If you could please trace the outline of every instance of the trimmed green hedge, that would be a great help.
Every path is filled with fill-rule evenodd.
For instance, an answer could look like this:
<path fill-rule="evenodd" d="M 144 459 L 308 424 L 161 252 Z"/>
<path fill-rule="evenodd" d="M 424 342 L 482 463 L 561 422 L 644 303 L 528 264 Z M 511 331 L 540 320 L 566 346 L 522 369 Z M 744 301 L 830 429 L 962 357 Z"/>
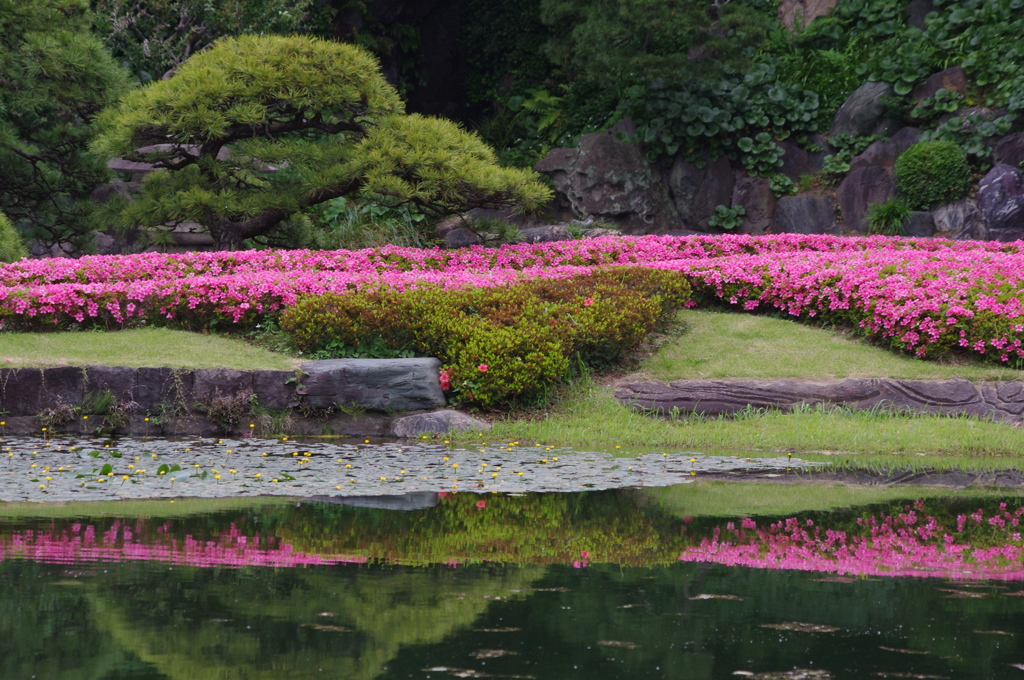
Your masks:
<path fill-rule="evenodd" d="M 654 269 L 617 267 L 567 279 L 535 279 L 508 287 L 455 290 L 427 287 L 404 292 L 383 289 L 305 298 L 282 314 L 281 326 L 304 352 L 319 352 L 341 343 L 357 347 L 378 345 L 440 358 L 447 378 L 449 399 L 454 403 L 490 407 L 538 400 L 548 393 L 551 384 L 567 378 L 578 362 L 591 367 L 607 364 L 638 345 L 653 329 L 669 320 L 690 298 L 690 286 L 682 273 Z"/>
<path fill-rule="evenodd" d="M 937 204 L 944 204 L 960 200 L 966 196 L 971 187 L 971 173 L 966 154 L 957 144 L 949 141 L 929 141 L 913 145 L 897 159 L 894 170 L 895 178 L 898 190 L 911 209 L 928 209 Z"/>

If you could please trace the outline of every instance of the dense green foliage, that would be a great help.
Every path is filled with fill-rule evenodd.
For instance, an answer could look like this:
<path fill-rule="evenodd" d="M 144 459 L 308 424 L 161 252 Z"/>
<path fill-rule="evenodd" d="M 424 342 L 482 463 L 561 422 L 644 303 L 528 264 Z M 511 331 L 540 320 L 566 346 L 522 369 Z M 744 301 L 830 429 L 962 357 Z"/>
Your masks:
<path fill-rule="evenodd" d="M 42 0 L 28 3 L 21 0 L 0 0 L 0 191 L 0 203 L 7 214 L 26 235 L 50 243 L 69 240 L 82 248 L 91 240 L 91 204 L 86 200 L 95 186 L 107 180 L 108 173 L 102 161 L 86 152 L 86 146 L 94 134 L 93 117 L 127 88 L 128 79 L 104 49 L 102 43 L 89 33 L 88 5 L 84 0 Z"/>
<path fill-rule="evenodd" d="M 27 252 L 24 242 L 8 218 L 2 213 L 0 213 L 0 262 L 14 262 L 26 256 Z"/>
<path fill-rule="evenodd" d="M 424 288 L 403 292 L 387 289 L 304 299 L 283 313 L 280 326 L 292 336 L 297 347 L 309 353 L 332 348 L 371 347 L 378 343 L 391 350 L 411 350 L 419 355 L 435 356 L 443 360 L 452 402 L 490 407 L 543 397 L 553 384 L 566 377 L 575 364 L 604 365 L 639 344 L 658 324 L 663 323 L 689 299 L 689 285 L 681 273 L 636 268 L 613 268 L 591 276 L 578 276 L 568 280 L 532 280 L 508 287 L 459 290 Z"/>
<path fill-rule="evenodd" d="M 246 36 L 225 39 L 186 62 L 172 77 L 133 92 L 103 114 L 103 131 L 94 148 L 101 154 L 152 163 L 161 170 L 148 175 L 139 200 L 122 206 L 119 217 L 124 227 L 140 224 L 151 229 L 191 219 L 207 227 L 220 247 L 238 248 L 244 240 L 267 234 L 287 218 L 311 206 L 347 195 L 384 196 L 439 216 L 477 207 L 536 206 L 548 199 L 549 191 L 534 180 L 532 172 L 497 167 L 492 151 L 478 137 L 445 120 L 406 115 L 397 93 L 381 76 L 376 59 L 353 45 L 302 37 Z"/>
<path fill-rule="evenodd" d="M 875 235 L 898 236 L 904 234 L 904 223 L 912 211 L 902 199 L 895 198 L 884 202 L 872 204 L 867 210 L 868 234 Z"/>
<path fill-rule="evenodd" d="M 936 204 L 943 204 L 958 200 L 966 196 L 971 186 L 971 172 L 965 152 L 952 141 L 932 141 L 915 144 L 898 157 L 894 170 L 898 190 L 911 208 L 927 209 Z"/>
<path fill-rule="evenodd" d="M 103 37 L 116 58 L 142 82 L 157 80 L 176 69 L 190 57 L 206 48 L 221 37 L 245 34 L 287 34 L 296 32 L 302 25 L 313 0 L 94 0 L 97 32 Z"/>

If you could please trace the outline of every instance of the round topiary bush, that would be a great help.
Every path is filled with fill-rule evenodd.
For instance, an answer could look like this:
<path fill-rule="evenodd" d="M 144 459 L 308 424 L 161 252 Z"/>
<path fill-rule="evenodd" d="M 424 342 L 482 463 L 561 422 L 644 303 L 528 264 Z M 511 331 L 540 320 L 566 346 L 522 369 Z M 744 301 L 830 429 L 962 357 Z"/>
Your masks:
<path fill-rule="evenodd" d="M 13 262 L 18 260 L 27 255 L 27 250 L 23 241 L 11 222 L 3 213 L 0 213 L 0 262 Z"/>
<path fill-rule="evenodd" d="M 929 141 L 913 145 L 897 159 L 894 172 L 898 190 L 911 209 L 926 209 L 936 204 L 944 204 L 964 198 L 968 193 L 971 183 L 971 173 L 966 154 L 957 144 L 947 141 Z"/>

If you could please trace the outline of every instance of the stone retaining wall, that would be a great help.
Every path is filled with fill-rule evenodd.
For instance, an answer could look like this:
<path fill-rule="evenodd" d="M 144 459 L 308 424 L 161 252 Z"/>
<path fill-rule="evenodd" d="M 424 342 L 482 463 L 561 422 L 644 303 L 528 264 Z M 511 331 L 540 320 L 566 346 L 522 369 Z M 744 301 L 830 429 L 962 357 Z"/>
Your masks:
<path fill-rule="evenodd" d="M 1021 422 L 1024 411 L 1024 382 L 989 382 L 976 384 L 962 379 L 930 381 L 875 378 L 831 380 L 774 379 L 682 380 L 669 383 L 639 382 L 618 385 L 615 394 L 616 400 L 636 408 L 663 415 L 698 413 L 712 416 L 739 412 L 749 407 L 788 410 L 809 405 L 841 406 L 857 410 L 881 409 L 948 415 L 966 415 L 1016 423 Z"/>
<path fill-rule="evenodd" d="M 437 411 L 447 404 L 438 379 L 440 362 L 433 358 L 385 360 L 353 359 L 307 362 L 297 371 L 110 367 L 106 366 L 0 369 L 0 429 L 9 434 L 39 434 L 44 426 L 51 435 L 59 432 L 198 436 L 281 433 L 318 435 L 327 434 L 358 436 L 414 436 L 426 431 L 486 428 L 486 424 L 451 411 Z M 110 412 L 121 408 L 121 417 Z"/>

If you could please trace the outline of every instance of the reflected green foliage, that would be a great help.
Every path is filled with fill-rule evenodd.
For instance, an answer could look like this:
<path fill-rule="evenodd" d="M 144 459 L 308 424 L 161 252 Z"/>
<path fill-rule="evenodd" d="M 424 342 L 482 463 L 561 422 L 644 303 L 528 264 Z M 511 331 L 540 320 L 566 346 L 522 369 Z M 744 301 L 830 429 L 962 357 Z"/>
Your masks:
<path fill-rule="evenodd" d="M 49 564 L 15 560 L 0 561 L 0 677 L 68 680 L 235 680 L 325 677 L 396 679 L 422 676 L 429 667 L 555 680 L 578 675 L 599 680 L 674 678 L 725 679 L 738 670 L 758 673 L 810 667 L 829 670 L 837 680 L 911 673 L 971 679 L 1012 678 L 1024 648 L 1016 633 L 1023 623 L 1016 583 L 965 584 L 938 579 L 830 578 L 823 574 L 676 563 L 632 567 L 601 562 L 514 566 L 501 561 L 549 562 L 550 550 L 625 531 L 647 532 L 675 544 L 709 536 L 735 516 L 699 518 L 680 524 L 649 491 L 508 498 L 459 494 L 426 511 L 402 512 L 309 504 L 132 525 L 141 534 L 157 530 L 204 540 L 234 526 L 248 536 L 278 536 L 301 525 L 312 541 L 360 544 L 386 558 L 408 550 L 424 556 L 441 546 L 435 532 L 463 534 L 463 548 L 486 561 L 470 566 L 369 564 L 286 569 L 185 567 L 159 562 Z M 798 513 L 798 523 L 858 532 L 858 516 L 905 511 L 904 502 L 864 508 Z M 998 507 L 998 501 L 969 496 L 926 504 L 942 518 Z M 106 532 L 115 520 L 5 521 L 0 533 L 42 531 L 80 521 Z M 797 632 L 763 627 L 790 622 L 827 626 L 835 632 Z"/>

